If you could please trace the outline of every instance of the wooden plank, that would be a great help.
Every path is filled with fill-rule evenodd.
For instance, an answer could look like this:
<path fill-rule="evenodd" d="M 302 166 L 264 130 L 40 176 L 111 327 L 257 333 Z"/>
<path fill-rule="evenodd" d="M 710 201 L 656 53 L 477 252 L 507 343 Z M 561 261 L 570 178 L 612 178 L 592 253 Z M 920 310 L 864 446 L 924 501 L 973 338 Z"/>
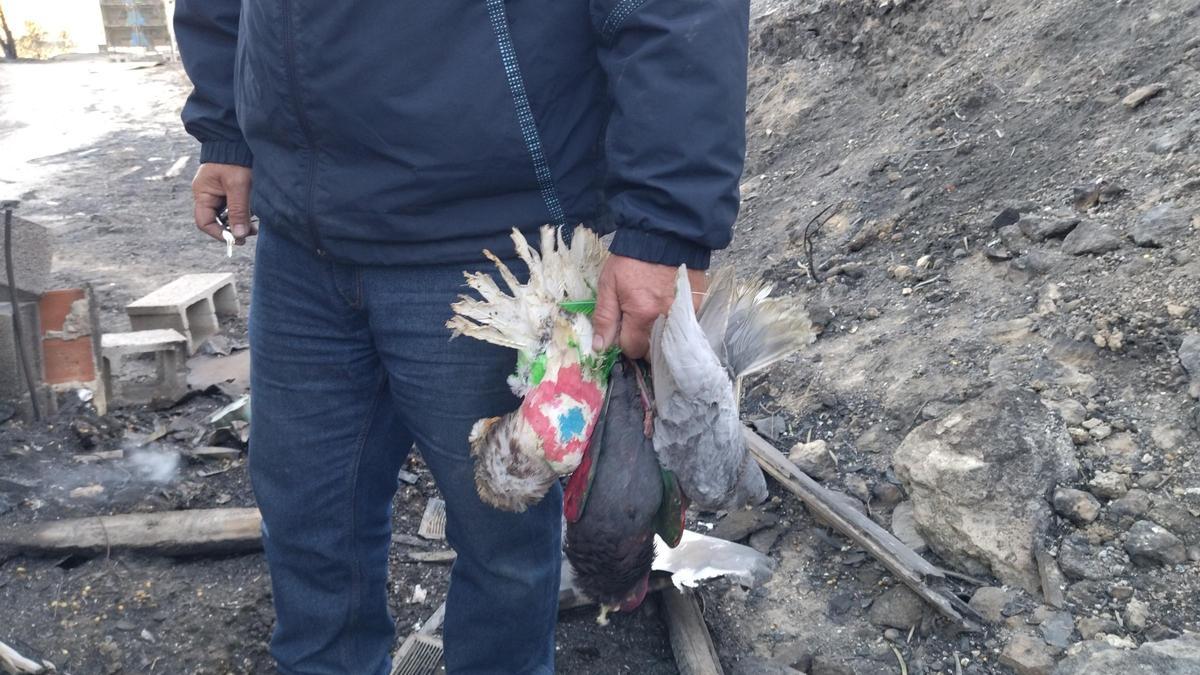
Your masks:
<path fill-rule="evenodd" d="M 946 573 L 907 547 L 888 531 L 865 515 L 847 505 L 845 496 L 822 486 L 798 468 L 765 439 L 747 426 L 743 430 L 749 451 L 764 470 L 804 502 L 808 509 L 877 559 L 920 597 L 965 629 L 974 631 L 981 628 L 974 622 L 975 614 L 961 600 L 949 593 L 944 593 L 929 586 L 926 580 L 944 578 Z"/>
<path fill-rule="evenodd" d="M 20 527 L 0 532 L 0 552 L 34 554 L 73 554 L 93 555 L 119 550 L 135 550 L 166 555 L 222 554 L 257 550 L 261 548 L 261 516 L 256 508 L 231 508 L 227 509 L 206 509 L 106 516 L 63 520 Z"/>
<path fill-rule="evenodd" d="M 694 593 L 689 590 L 682 591 L 670 587 L 663 590 L 660 595 L 668 626 L 670 641 L 677 667 L 681 675 L 724 675 L 713 641 L 703 618 L 703 613 Z"/>

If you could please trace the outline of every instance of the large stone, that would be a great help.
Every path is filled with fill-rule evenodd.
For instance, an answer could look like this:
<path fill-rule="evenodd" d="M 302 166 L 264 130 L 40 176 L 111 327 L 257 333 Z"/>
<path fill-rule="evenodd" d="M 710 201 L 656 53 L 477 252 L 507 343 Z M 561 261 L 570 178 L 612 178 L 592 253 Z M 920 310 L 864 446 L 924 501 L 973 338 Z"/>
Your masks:
<path fill-rule="evenodd" d="M 1129 234 L 1134 243 L 1143 247 L 1161 247 L 1166 246 L 1185 236 L 1190 231 L 1189 218 L 1185 212 L 1170 204 L 1159 204 L 1139 216 L 1130 227 Z"/>
<path fill-rule="evenodd" d="M 1020 587 L 1032 594 L 1038 594 L 1039 577 L 1034 554 L 1035 542 L 1046 534 L 1053 517 L 1048 498 L 1057 483 L 1073 479 L 1078 472 L 1071 441 L 1061 420 L 1030 391 L 1008 387 L 996 387 L 938 419 L 919 426 L 905 438 L 894 456 L 895 471 L 911 494 L 917 528 L 931 548 L 947 562 L 972 574 L 993 574 L 1006 584 Z"/>
<path fill-rule="evenodd" d="M 1105 641 L 1093 641 L 1086 643 L 1075 653 L 1061 661 L 1053 671 L 1053 675 L 1097 675 L 1106 674 L 1135 675 L 1195 675 L 1200 672 L 1200 636 L 1189 634 L 1175 639 L 1156 642 L 1148 642 L 1135 649 L 1128 650 L 1118 648 Z"/>
<path fill-rule="evenodd" d="M 1109 228 L 1094 221 L 1084 220 L 1077 225 L 1063 240 L 1063 251 L 1075 255 L 1098 254 L 1118 249 L 1122 243 L 1119 236 Z"/>
<path fill-rule="evenodd" d="M 1147 566 L 1182 563 L 1188 559 L 1184 542 L 1164 528 L 1150 521 L 1142 520 L 1134 523 L 1125 542 L 1125 548 L 1130 557 L 1136 564 Z"/>

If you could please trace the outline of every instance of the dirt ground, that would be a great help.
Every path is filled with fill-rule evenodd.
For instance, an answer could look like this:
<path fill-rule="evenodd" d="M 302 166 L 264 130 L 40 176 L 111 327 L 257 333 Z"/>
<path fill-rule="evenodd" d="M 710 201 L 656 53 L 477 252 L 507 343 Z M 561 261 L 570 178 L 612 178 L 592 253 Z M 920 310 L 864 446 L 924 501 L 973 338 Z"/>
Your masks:
<path fill-rule="evenodd" d="M 1111 443 L 1080 443 L 1081 488 L 1100 471 L 1119 470 L 1157 505 L 1200 516 L 1199 417 L 1177 354 L 1182 338 L 1200 325 L 1200 1 L 1168 0 L 1122 3 L 961 0 L 755 0 L 752 20 L 749 159 L 736 238 L 719 262 L 770 277 L 781 291 L 802 297 L 822 332 L 814 346 L 749 385 L 744 417 L 763 426 L 782 450 L 801 440 L 825 440 L 838 462 L 826 484 L 859 497 L 874 518 L 889 526 L 891 505 L 879 496 L 899 487 L 891 454 L 907 433 L 1003 379 L 1059 402 L 1073 400 L 1135 448 L 1114 454 Z M 21 214 L 56 230 L 55 276 L 65 285 L 94 284 L 106 330 L 125 330 L 124 304 L 182 273 L 233 270 L 244 302 L 250 291 L 251 247 L 226 260 L 221 245 L 201 238 L 190 223 L 189 181 L 197 149 L 176 118 L 188 85 L 179 67 L 89 59 L 39 64 L 0 64 L 0 193 L 22 195 Z M 69 673 L 269 673 L 270 592 L 261 555 L 182 560 L 115 555 L 59 560 L 19 557 L 0 563 L 0 639 L 25 644 Z M 912 633 L 886 634 L 868 612 L 895 582 L 882 566 L 818 523 L 784 490 L 772 483 L 773 500 L 759 510 L 752 542 L 778 563 L 773 581 L 753 591 L 718 582 L 704 589 L 705 613 L 727 673 L 900 673 L 1010 673 L 998 657 L 1011 636 L 1005 627 L 961 634 L 927 610 Z M 66 410 L 47 428 L 0 424 L 0 527 L 67 516 L 190 507 L 252 505 L 243 462 L 190 462 L 177 456 L 196 439 L 203 417 L 230 401 L 228 387 L 163 413 L 128 409 L 98 421 Z M 1196 560 L 1154 569 L 1127 564 L 1105 581 L 1069 578 L 1070 643 L 1085 639 L 1082 626 L 1126 611 L 1110 586 L 1132 587 L 1149 608 L 1144 627 L 1111 629 L 1136 643 L 1200 630 L 1200 576 Z M 600 629 L 587 609 L 566 614 L 559 626 L 559 668 L 568 673 L 676 673 L 662 620 L 651 604 Z M 393 548 L 391 602 L 401 634 L 431 612 L 445 591 L 447 567 L 407 562 L 408 543 Z M 1118 235 L 1112 250 L 1074 256 L 1057 236 L 1039 240 L 1013 232 L 1011 213 L 1044 219 L 1085 218 Z M 1118 554 L 1127 528 L 1107 514 L 1087 527 L 1056 520 L 1053 543 L 1080 536 L 1095 560 Z M 1128 238 L 1148 211 L 1164 205 L 1187 221 L 1186 236 L 1149 248 Z M 397 495 L 396 532 L 414 534 L 426 498 L 436 493 L 417 459 L 408 468 L 420 478 Z M 1035 626 L 1040 599 L 1017 592 L 1009 619 Z M 76 454 L 120 446 L 127 452 L 121 462 L 79 464 Z M 1132 110 L 1122 99 L 1151 82 L 1166 86 Z M 804 247 L 804 226 L 827 206 L 832 216 Z M 96 502 L 70 497 L 70 489 L 97 483 L 107 490 Z M 1101 180 L 1109 188 L 1082 212 L 1073 203 Z M 163 180 L 166 168 L 182 155 L 193 156 L 180 177 Z M 1179 534 L 1195 550 L 1200 526 Z M 695 523 L 719 522 L 722 514 L 696 514 Z M 243 338 L 243 323 L 227 329 L 234 343 Z M 423 602 L 412 602 L 417 583 L 429 593 Z M 973 587 L 955 586 L 965 601 Z"/>

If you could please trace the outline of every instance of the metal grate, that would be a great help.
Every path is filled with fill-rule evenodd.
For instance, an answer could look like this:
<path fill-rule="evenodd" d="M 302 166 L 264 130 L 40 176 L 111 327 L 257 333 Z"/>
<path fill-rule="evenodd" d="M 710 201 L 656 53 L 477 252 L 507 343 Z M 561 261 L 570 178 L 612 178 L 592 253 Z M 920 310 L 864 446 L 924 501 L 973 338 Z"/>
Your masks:
<path fill-rule="evenodd" d="M 431 498 L 427 504 L 418 531 L 419 536 L 432 540 L 445 540 L 446 524 L 446 517 L 445 502 L 438 498 Z"/>
<path fill-rule="evenodd" d="M 408 638 L 397 653 L 394 666 L 391 675 L 433 675 L 437 670 L 441 662 L 444 652 L 442 640 L 437 637 L 414 634 Z"/>
<path fill-rule="evenodd" d="M 444 648 L 442 639 L 434 635 L 442 625 L 445 611 L 444 601 L 419 630 L 409 635 L 397 651 L 391 675 L 432 675 L 438 671 L 444 654 Z"/>

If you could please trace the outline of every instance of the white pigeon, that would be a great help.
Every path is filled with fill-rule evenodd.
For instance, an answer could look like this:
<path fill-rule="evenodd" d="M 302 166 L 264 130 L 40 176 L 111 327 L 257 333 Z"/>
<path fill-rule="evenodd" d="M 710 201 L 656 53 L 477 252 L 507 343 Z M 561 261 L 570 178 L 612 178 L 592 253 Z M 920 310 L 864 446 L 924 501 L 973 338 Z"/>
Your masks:
<path fill-rule="evenodd" d="M 748 453 L 742 434 L 739 409 L 742 379 L 763 370 L 815 339 L 806 312 L 790 299 L 769 297 L 771 287 L 760 282 L 738 283 L 729 269 L 716 273 L 698 314 L 693 309 L 692 294 L 685 268 L 681 267 L 676 277 L 676 295 L 668 314 L 655 322 L 650 343 L 651 372 L 656 407 L 654 445 L 662 466 L 675 474 L 684 493 L 698 506 L 707 510 L 728 509 L 761 502 L 767 497 L 766 484 L 760 468 Z"/>
<path fill-rule="evenodd" d="M 591 316 L 600 269 L 608 253 L 595 234 L 582 226 L 575 229 L 568 245 L 560 230 L 545 225 L 540 232 L 540 253 L 531 249 L 522 233 L 514 229 L 512 236 L 516 254 L 529 269 L 528 283 L 521 283 L 509 268 L 490 251 L 483 252 L 495 265 L 510 293 L 503 292 L 491 276 L 482 272 L 466 273 L 467 284 L 481 297 L 462 296 L 451 306 L 455 314 L 446 324 L 454 336 L 463 335 L 517 350 L 517 372 L 508 379 L 511 390 L 523 399 L 520 407 L 505 416 L 478 420 L 470 434 L 471 454 L 475 461 L 475 485 L 482 500 L 502 510 L 520 512 L 540 500 L 559 476 L 569 474 L 578 466 L 600 412 L 614 353 L 593 353 Z"/>

